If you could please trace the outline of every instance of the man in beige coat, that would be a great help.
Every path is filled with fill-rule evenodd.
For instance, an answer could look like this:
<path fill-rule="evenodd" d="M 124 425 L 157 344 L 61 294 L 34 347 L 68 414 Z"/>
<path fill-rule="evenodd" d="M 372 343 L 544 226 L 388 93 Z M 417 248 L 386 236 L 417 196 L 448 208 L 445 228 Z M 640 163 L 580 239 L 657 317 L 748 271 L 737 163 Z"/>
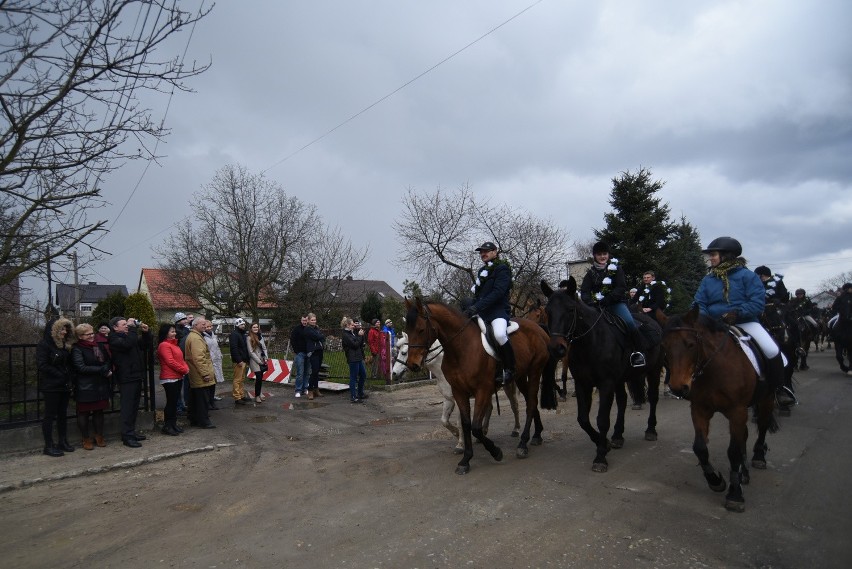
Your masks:
<path fill-rule="evenodd" d="M 207 389 L 215 384 L 215 378 L 214 369 L 207 343 L 202 333 L 206 327 L 206 319 L 198 317 L 193 321 L 191 330 L 185 341 L 185 359 L 189 367 L 190 391 L 190 399 L 188 407 L 188 413 L 190 421 L 190 425 L 208 429 L 215 427 L 209 419 Z"/>

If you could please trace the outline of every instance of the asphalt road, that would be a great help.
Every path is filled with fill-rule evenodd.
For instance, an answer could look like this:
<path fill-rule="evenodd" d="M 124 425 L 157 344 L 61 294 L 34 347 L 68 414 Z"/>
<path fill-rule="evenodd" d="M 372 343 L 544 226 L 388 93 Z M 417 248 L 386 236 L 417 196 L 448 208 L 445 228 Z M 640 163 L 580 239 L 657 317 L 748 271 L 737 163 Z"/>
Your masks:
<path fill-rule="evenodd" d="M 592 473 L 593 445 L 576 424 L 574 400 L 544 414 L 545 443 L 523 460 L 515 458 L 507 402 L 502 400 L 503 415 L 492 419 L 491 434 L 504 451 L 505 459 L 497 464 L 477 444 L 469 475 L 456 476 L 452 436 L 439 425 L 440 398 L 434 385 L 373 394 L 365 405 L 350 405 L 346 394 L 332 395 L 312 402 L 293 400 L 284 387 L 261 406 L 213 412 L 217 430 L 188 429 L 180 438 L 152 434 L 142 449 L 127 449 L 111 441 L 110 447 L 54 459 L 35 454 L 0 458 L 0 482 L 31 480 L 0 493 L 3 567 L 339 567 L 343 568 L 650 567 L 846 568 L 852 566 L 850 475 L 852 471 L 852 378 L 842 376 L 829 352 L 811 355 L 811 370 L 796 374 L 801 405 L 781 421 L 782 431 L 769 437 L 768 470 L 752 470 L 751 484 L 745 488 L 746 512 L 739 514 L 724 510 L 724 496 L 708 489 L 693 454 L 688 402 L 663 398 L 659 411 L 658 442 L 643 441 L 646 411 L 628 411 L 626 447 L 610 452 L 608 473 Z M 711 461 L 726 473 L 727 422 L 716 416 L 711 426 Z M 101 473 L 63 478 L 61 472 L 79 473 L 99 464 Z"/>

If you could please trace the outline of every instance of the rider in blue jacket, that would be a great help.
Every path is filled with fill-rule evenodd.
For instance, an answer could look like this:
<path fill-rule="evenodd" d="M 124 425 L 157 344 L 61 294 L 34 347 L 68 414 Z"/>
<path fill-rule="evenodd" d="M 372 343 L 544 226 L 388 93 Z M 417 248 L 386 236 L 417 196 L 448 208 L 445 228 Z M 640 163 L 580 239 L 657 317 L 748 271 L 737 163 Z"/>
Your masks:
<path fill-rule="evenodd" d="M 739 258 L 742 253 L 742 246 L 736 239 L 729 237 L 719 237 L 711 242 L 703 252 L 708 256 L 710 266 L 708 274 L 702 279 L 694 300 L 701 313 L 716 319 L 720 319 L 729 325 L 736 325 L 741 328 L 755 340 L 768 360 L 766 372 L 767 379 L 771 385 L 779 386 L 784 384 L 784 374 L 782 357 L 779 347 L 770 335 L 758 321 L 765 308 L 765 291 L 761 279 L 753 272 L 746 267 L 744 261 Z"/>

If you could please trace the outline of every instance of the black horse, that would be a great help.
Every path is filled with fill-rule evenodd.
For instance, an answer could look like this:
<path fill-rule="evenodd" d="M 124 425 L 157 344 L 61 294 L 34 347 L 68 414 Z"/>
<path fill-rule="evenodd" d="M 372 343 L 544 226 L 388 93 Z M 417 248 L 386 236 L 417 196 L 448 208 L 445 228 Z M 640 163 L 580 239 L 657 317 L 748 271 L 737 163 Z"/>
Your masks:
<path fill-rule="evenodd" d="M 848 375 L 852 375 L 852 323 L 837 322 L 830 328 L 830 332 L 835 345 L 835 356 L 841 370 Z"/>
<path fill-rule="evenodd" d="M 790 416 L 792 406 L 797 403 L 794 395 L 793 378 L 794 371 L 797 367 L 799 342 L 797 340 L 797 331 L 793 328 L 796 324 L 791 322 L 784 310 L 775 304 L 767 304 L 761 319 L 761 323 L 774 339 L 787 360 L 787 364 L 784 370 L 784 389 L 775 396 L 780 415 Z"/>
<path fill-rule="evenodd" d="M 618 447 L 617 438 L 623 443 L 623 412 L 619 413 L 611 442 L 607 437 L 610 426 L 610 415 L 614 399 L 619 397 L 619 408 L 626 404 L 625 385 L 627 381 L 641 383 L 648 377 L 657 384 L 653 397 L 652 414 L 655 409 L 662 363 L 659 342 L 646 352 L 647 365 L 643 368 L 632 368 L 629 363 L 631 347 L 625 334 L 614 321 L 612 316 L 598 308 L 585 305 L 577 296 L 577 283 L 571 276 L 565 289 L 553 290 L 546 281 L 541 281 L 541 288 L 548 300 L 546 307 L 551 349 L 556 357 L 561 357 L 570 346 L 569 367 L 575 382 L 579 424 L 597 447 L 592 469 L 597 472 L 606 472 L 608 468 L 606 456 L 611 446 Z M 593 392 L 596 387 L 600 398 L 595 430 L 590 421 Z M 656 440 L 655 417 L 650 418 L 646 438 Z M 647 317 L 645 324 L 655 330 L 659 337 L 661 330 L 657 323 Z"/>

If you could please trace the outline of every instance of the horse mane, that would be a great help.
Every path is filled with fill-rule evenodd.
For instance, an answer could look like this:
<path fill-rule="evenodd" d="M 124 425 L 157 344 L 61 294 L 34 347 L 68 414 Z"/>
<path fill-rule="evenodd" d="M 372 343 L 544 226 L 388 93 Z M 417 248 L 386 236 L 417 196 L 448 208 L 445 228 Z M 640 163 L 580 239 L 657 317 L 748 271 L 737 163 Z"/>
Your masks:
<path fill-rule="evenodd" d="M 665 328 L 669 329 L 677 327 L 700 327 L 705 328 L 712 332 L 727 332 L 728 328 L 722 321 L 712 318 L 703 313 L 699 314 L 697 320 L 692 320 L 687 318 L 691 313 L 673 315 L 667 319 Z"/>
<path fill-rule="evenodd" d="M 420 300 L 423 306 L 429 305 L 431 307 L 437 307 L 442 308 L 461 317 L 463 316 L 461 310 L 452 305 L 438 301 L 432 301 Z M 406 312 L 405 321 L 408 323 L 415 323 L 418 317 L 418 313 L 417 302 L 410 302 Z"/>

